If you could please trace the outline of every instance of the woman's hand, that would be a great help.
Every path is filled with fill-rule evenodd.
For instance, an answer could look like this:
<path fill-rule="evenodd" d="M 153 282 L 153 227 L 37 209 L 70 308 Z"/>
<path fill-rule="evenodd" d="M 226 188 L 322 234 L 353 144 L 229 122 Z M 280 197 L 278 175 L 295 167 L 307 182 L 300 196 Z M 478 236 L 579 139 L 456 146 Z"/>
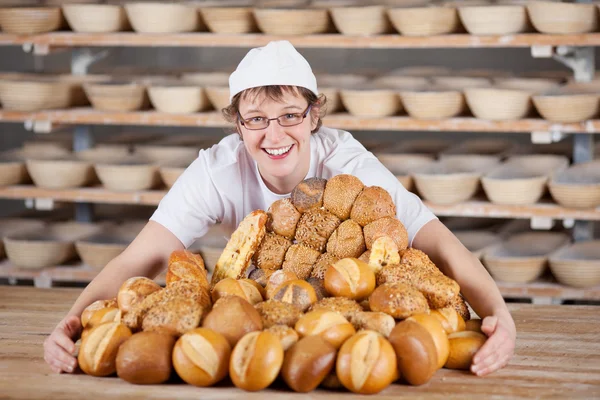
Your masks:
<path fill-rule="evenodd" d="M 491 373 L 506 366 L 514 353 L 516 337 L 516 329 L 513 321 L 510 315 L 504 316 L 489 316 L 483 319 L 481 328 L 482 332 L 488 336 L 488 340 L 474 356 L 471 371 L 478 376 L 483 376 Z"/>
<path fill-rule="evenodd" d="M 76 348 L 75 343 L 81 332 L 81 323 L 78 317 L 71 315 L 61 321 L 50 335 L 44 342 L 44 359 L 50 366 L 53 371 L 57 373 L 65 372 L 72 373 L 75 369 L 77 365 L 77 360 L 75 357 Z"/>

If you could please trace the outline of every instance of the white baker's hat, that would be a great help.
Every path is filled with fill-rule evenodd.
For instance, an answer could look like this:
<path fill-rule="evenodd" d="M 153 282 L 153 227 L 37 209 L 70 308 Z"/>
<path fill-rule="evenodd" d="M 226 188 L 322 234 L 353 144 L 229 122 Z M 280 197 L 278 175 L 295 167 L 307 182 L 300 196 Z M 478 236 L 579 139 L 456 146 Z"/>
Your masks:
<path fill-rule="evenodd" d="M 293 46 L 289 41 L 273 41 L 262 47 L 253 49 L 249 51 L 229 78 L 230 100 L 237 94 L 247 89 L 262 86 L 283 85 L 303 87 L 318 95 L 316 78 L 308 62 Z"/>

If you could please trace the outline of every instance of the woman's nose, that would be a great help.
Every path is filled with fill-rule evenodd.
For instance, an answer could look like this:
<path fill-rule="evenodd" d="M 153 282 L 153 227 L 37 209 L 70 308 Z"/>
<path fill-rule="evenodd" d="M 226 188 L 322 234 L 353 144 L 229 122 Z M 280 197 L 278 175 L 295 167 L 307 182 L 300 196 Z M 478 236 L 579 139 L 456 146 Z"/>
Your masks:
<path fill-rule="evenodd" d="M 284 127 L 280 126 L 277 120 L 272 120 L 267 128 L 267 130 L 266 135 L 268 140 L 273 143 L 277 143 L 282 140 L 285 135 L 284 129 L 286 129 Z"/>

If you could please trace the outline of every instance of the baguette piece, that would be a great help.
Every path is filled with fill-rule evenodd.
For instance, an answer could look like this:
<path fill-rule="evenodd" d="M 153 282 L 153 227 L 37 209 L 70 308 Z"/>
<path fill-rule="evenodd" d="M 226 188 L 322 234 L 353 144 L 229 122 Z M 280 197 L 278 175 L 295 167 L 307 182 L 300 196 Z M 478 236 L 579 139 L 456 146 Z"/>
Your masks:
<path fill-rule="evenodd" d="M 261 210 L 256 210 L 244 218 L 232 235 L 224 250 L 216 264 L 211 283 L 213 286 L 221 280 L 228 277 L 236 279 L 243 278 L 253 256 L 259 246 L 265 235 L 266 231 L 267 214 Z"/>

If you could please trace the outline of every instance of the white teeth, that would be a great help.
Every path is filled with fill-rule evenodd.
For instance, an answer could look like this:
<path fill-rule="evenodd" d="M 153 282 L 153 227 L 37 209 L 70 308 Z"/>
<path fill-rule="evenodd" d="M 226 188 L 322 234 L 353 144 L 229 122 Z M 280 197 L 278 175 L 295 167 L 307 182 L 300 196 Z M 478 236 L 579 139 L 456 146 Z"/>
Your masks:
<path fill-rule="evenodd" d="M 268 154 L 278 156 L 286 153 L 291 149 L 292 145 L 286 147 L 278 149 L 266 149 L 265 147 L 265 150 Z"/>

